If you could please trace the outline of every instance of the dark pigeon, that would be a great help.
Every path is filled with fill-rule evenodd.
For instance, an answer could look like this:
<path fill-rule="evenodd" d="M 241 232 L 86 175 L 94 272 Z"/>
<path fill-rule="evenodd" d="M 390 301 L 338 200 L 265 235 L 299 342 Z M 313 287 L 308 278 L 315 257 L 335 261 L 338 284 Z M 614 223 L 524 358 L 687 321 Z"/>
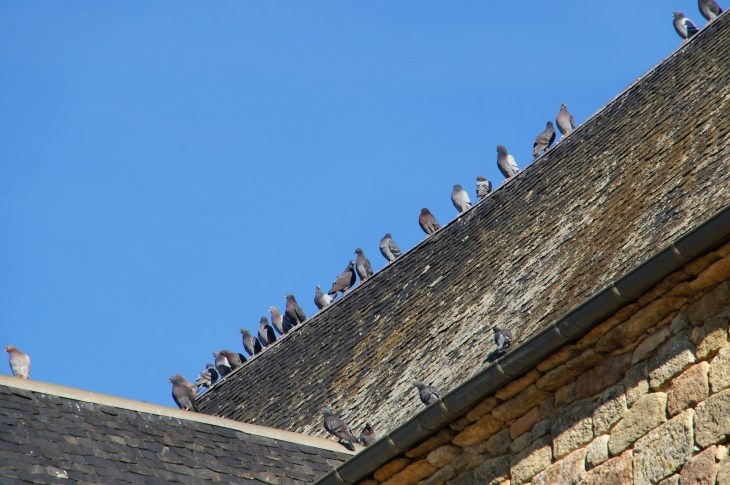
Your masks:
<path fill-rule="evenodd" d="M 30 357 L 12 345 L 7 345 L 5 348 L 5 352 L 9 353 L 9 363 L 14 376 L 23 379 L 29 379 L 30 373 Z"/>
<path fill-rule="evenodd" d="M 220 350 L 220 354 L 224 356 L 227 360 L 232 370 L 237 368 L 241 366 L 245 361 L 246 363 L 246 358 L 242 354 L 233 352 L 229 350 Z"/>
<path fill-rule="evenodd" d="M 533 157 L 537 158 L 541 152 L 548 150 L 554 141 L 556 137 L 555 130 L 552 121 L 548 121 L 546 127 L 546 129 L 537 136 L 534 143 L 533 148 Z"/>
<path fill-rule="evenodd" d="M 199 376 L 195 382 L 196 392 L 199 394 L 202 388 L 208 388 L 212 386 L 218 379 L 219 375 L 214 365 L 210 363 L 208 363 L 205 370 L 201 372 Z"/>
<path fill-rule="evenodd" d="M 371 445 L 377 441 L 379 437 L 377 433 L 373 427 L 372 427 L 371 423 L 367 422 L 360 436 L 360 442 L 366 447 Z"/>
<path fill-rule="evenodd" d="M 263 350 L 261 344 L 257 338 L 253 336 L 247 328 L 243 328 L 239 330 L 243 337 L 243 344 L 244 348 L 249 355 L 249 356 L 253 356 Z"/>
<path fill-rule="evenodd" d="M 287 294 L 285 297 L 287 301 L 286 305 L 285 314 L 286 319 L 294 325 L 297 325 L 304 322 L 307 319 L 302 309 L 296 301 L 295 297 L 291 294 Z"/>
<path fill-rule="evenodd" d="M 520 172 L 513 156 L 509 154 L 506 148 L 502 145 L 498 145 L 497 148 L 498 157 L 497 158 L 497 164 L 500 171 L 507 180 Z"/>
<path fill-rule="evenodd" d="M 673 13 L 674 19 L 673 23 L 675 29 L 679 36 L 686 40 L 687 40 L 699 32 L 699 30 L 694 23 L 681 12 L 678 11 Z"/>
<path fill-rule="evenodd" d="M 358 440 L 353 436 L 345 422 L 337 416 L 333 414 L 329 408 L 325 407 L 320 410 L 324 417 L 324 428 L 332 435 L 344 442 L 347 448 L 353 451 L 355 450 L 354 445 Z"/>
<path fill-rule="evenodd" d="M 323 293 L 320 285 L 317 285 L 314 300 L 316 306 L 320 310 L 330 305 L 333 299 L 330 295 Z"/>
<path fill-rule="evenodd" d="M 556 123 L 562 135 L 561 139 L 569 134 L 575 129 L 574 116 L 568 112 L 567 108 L 567 104 L 563 103 L 558 114 L 556 118 Z"/>
<path fill-rule="evenodd" d="M 723 11 L 721 7 L 717 3 L 715 0 L 699 0 L 698 3 L 700 11 L 704 18 L 710 22 L 716 19 Z"/>
<path fill-rule="evenodd" d="M 262 316 L 260 321 L 260 325 L 258 331 L 258 337 L 263 346 L 266 347 L 272 344 L 276 341 L 276 335 L 273 327 L 269 323 L 267 317 Z"/>
<path fill-rule="evenodd" d="M 402 253 L 397 245 L 393 239 L 391 233 L 387 233 L 381 240 L 379 246 L 381 253 L 386 259 L 388 263 L 392 262 L 396 259 L 402 255 Z"/>
<path fill-rule="evenodd" d="M 492 186 L 491 182 L 486 179 L 483 175 L 477 176 L 476 188 L 476 192 L 478 199 L 483 199 L 490 194 L 492 190 Z"/>
<path fill-rule="evenodd" d="M 221 378 L 227 376 L 232 370 L 226 357 L 216 350 L 213 354 L 215 358 L 215 366 Z"/>
<path fill-rule="evenodd" d="M 277 332 L 281 335 L 283 335 L 289 332 L 293 326 L 284 317 L 275 306 L 270 306 L 269 310 L 271 314 L 272 322 L 273 326 Z"/>
<path fill-rule="evenodd" d="M 413 384 L 419 391 L 419 396 L 422 402 L 427 406 L 431 404 L 436 402 L 440 397 L 440 391 L 436 388 L 432 386 L 428 386 L 414 379 Z"/>
<path fill-rule="evenodd" d="M 452 191 L 451 198 L 453 204 L 456 209 L 461 213 L 462 213 L 469 209 L 472 205 L 469 197 L 466 191 L 465 192 L 460 184 L 455 184 Z"/>
<path fill-rule="evenodd" d="M 328 293 L 335 298 L 340 291 L 343 295 L 356 284 L 357 278 L 354 267 L 354 262 L 350 261 L 346 269 L 339 275 L 337 277 Z"/>
<path fill-rule="evenodd" d="M 427 235 L 431 235 L 437 231 L 441 227 L 436 219 L 430 212 L 427 208 L 423 208 L 419 217 L 419 225 Z"/>
<path fill-rule="evenodd" d="M 179 374 L 176 374 L 168 380 L 173 384 L 172 393 L 172 397 L 179 408 L 188 411 L 198 411 L 195 402 L 196 399 L 195 392 L 192 385 Z"/>
<path fill-rule="evenodd" d="M 356 248 L 354 252 L 357 256 L 355 262 L 355 266 L 357 273 L 360 278 L 360 283 L 364 282 L 368 278 L 373 275 L 373 271 L 372 266 L 370 262 L 364 254 L 363 250 L 360 248 Z"/>
<path fill-rule="evenodd" d="M 499 352 L 503 352 L 512 344 L 513 336 L 511 330 L 507 329 L 502 329 L 496 326 L 493 328 L 494 336 L 494 340 L 496 345 Z"/>

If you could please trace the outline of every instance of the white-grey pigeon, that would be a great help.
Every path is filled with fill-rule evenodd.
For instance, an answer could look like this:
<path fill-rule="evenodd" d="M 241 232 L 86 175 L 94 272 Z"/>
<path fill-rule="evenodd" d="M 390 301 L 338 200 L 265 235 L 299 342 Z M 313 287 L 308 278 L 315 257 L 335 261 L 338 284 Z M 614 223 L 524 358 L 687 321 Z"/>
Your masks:
<path fill-rule="evenodd" d="M 471 208 L 471 202 L 467 192 L 463 190 L 462 186 L 459 184 L 455 184 L 452 191 L 451 198 L 453 204 L 459 213 L 462 213 Z"/>
<path fill-rule="evenodd" d="M 555 130 L 552 121 L 548 121 L 545 130 L 540 133 L 536 138 L 533 147 L 533 157 L 537 158 L 541 152 L 548 150 L 554 141 L 556 137 Z"/>
<path fill-rule="evenodd" d="M 673 13 L 674 19 L 673 24 L 675 29 L 679 36 L 683 38 L 685 41 L 687 40 L 699 32 L 699 30 L 694 23 L 681 12 L 678 11 Z"/>
<path fill-rule="evenodd" d="M 215 358 L 215 366 L 221 378 L 227 376 L 232 370 L 227 358 L 217 351 L 216 350 L 213 354 Z"/>
<path fill-rule="evenodd" d="M 704 18 L 710 22 L 716 19 L 723 11 L 721 7 L 717 3 L 715 0 L 698 0 L 699 9 Z"/>
<path fill-rule="evenodd" d="M 373 444 L 377 441 L 379 437 L 376 431 L 373 427 L 370 422 L 367 422 L 360 436 L 360 441 L 365 447 L 369 446 Z"/>
<path fill-rule="evenodd" d="M 571 133 L 575 129 L 574 116 L 568 112 L 567 108 L 567 104 L 563 103 L 558 114 L 556 118 L 556 123 L 562 135 L 561 139 Z"/>
<path fill-rule="evenodd" d="M 333 299 L 330 295 L 323 293 L 320 285 L 317 285 L 314 300 L 316 306 L 321 310 L 326 307 L 330 305 Z"/>
<path fill-rule="evenodd" d="M 426 208 L 422 208 L 421 213 L 419 216 L 419 224 L 422 229 L 427 235 L 431 235 L 441 228 L 434 215 Z"/>
<path fill-rule="evenodd" d="M 7 345 L 5 348 L 5 352 L 9 353 L 9 363 L 14 376 L 23 379 L 29 379 L 30 373 L 30 358 L 29 356 L 12 345 Z"/>
<path fill-rule="evenodd" d="M 368 258 L 364 254 L 363 250 L 360 248 L 356 248 L 354 252 L 357 256 L 355 262 L 355 266 L 357 273 L 360 278 L 360 283 L 363 283 L 368 278 L 373 275 L 373 271 L 372 266 Z"/>
<path fill-rule="evenodd" d="M 513 337 L 511 330 L 507 329 L 503 329 L 496 326 L 493 328 L 494 336 L 494 340 L 498 351 L 501 352 L 505 351 L 512 343 Z"/>
<path fill-rule="evenodd" d="M 342 292 L 343 296 L 352 286 L 354 286 L 357 280 L 357 276 L 355 272 L 354 262 L 350 261 L 345 271 L 338 275 L 331 288 L 328 292 L 333 298 L 337 297 L 338 293 Z"/>
<path fill-rule="evenodd" d="M 269 324 L 268 317 L 262 316 L 260 320 L 260 325 L 258 331 L 258 337 L 263 346 L 266 347 L 272 344 L 276 341 L 276 335 L 273 327 Z"/>
<path fill-rule="evenodd" d="M 201 372 L 199 376 L 196 380 L 194 384 L 196 388 L 196 392 L 199 394 L 202 388 L 208 388 L 214 384 L 218 379 L 219 375 L 213 364 L 208 363 L 205 370 Z"/>
<path fill-rule="evenodd" d="M 176 374 L 168 380 L 173 384 L 172 393 L 173 399 L 180 409 L 188 411 L 198 411 L 195 403 L 196 399 L 194 387 L 179 374 Z"/>
<path fill-rule="evenodd" d="M 358 441 L 352 434 L 344 421 L 334 414 L 332 412 L 328 407 L 322 407 L 321 412 L 324 416 L 324 428 L 332 435 L 344 442 L 347 448 L 354 452 L 354 443 Z"/>
<path fill-rule="evenodd" d="M 492 192 L 492 186 L 491 182 L 486 179 L 483 175 L 477 176 L 476 189 L 476 194 L 479 199 L 483 199 Z"/>
<path fill-rule="evenodd" d="M 500 171 L 507 180 L 520 172 L 513 156 L 509 154 L 505 146 L 499 144 L 497 147 L 498 158 L 497 156 L 497 164 Z"/>
<path fill-rule="evenodd" d="M 419 391 L 419 396 L 422 402 L 427 406 L 431 404 L 436 402 L 440 397 L 440 391 L 436 388 L 432 386 L 422 383 L 414 379 L 413 384 Z"/>
<path fill-rule="evenodd" d="M 273 326 L 277 332 L 281 335 L 288 333 L 293 327 L 290 322 L 288 322 L 276 307 L 272 306 L 269 309 L 271 316 Z"/>
<path fill-rule="evenodd" d="M 304 322 L 306 318 L 302 308 L 298 304 L 295 298 L 292 294 L 286 294 L 285 297 L 287 301 L 284 315 L 289 322 L 294 325 L 297 325 Z"/>
<path fill-rule="evenodd" d="M 393 239 L 391 233 L 387 233 L 381 240 L 379 246 L 381 253 L 386 259 L 388 263 L 392 262 L 396 259 L 402 255 L 401 251 Z"/>
<path fill-rule="evenodd" d="M 252 357 L 262 351 L 262 346 L 258 339 L 250 333 L 250 332 L 247 328 L 243 328 L 239 330 L 243 337 L 243 344 L 244 348 L 248 354 Z"/>

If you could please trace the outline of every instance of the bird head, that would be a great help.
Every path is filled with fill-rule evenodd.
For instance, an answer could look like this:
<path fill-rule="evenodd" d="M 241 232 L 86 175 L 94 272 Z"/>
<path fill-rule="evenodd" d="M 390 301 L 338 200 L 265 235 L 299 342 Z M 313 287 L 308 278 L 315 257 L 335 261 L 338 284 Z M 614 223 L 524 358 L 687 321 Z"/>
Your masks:
<path fill-rule="evenodd" d="M 366 427 L 368 429 L 372 429 L 372 424 L 370 422 L 366 422 L 365 428 Z"/>
<path fill-rule="evenodd" d="M 286 294 L 285 297 L 288 300 L 286 301 L 290 301 L 295 300 L 294 296 L 291 294 Z"/>
<path fill-rule="evenodd" d="M 214 368 L 214 365 L 211 363 L 207 363 L 206 365 L 206 369 Z"/>
<path fill-rule="evenodd" d="M 273 315 L 279 313 L 278 309 L 276 307 L 272 306 L 269 308 L 269 312 Z"/>
<path fill-rule="evenodd" d="M 548 121 L 546 127 L 547 128 L 553 128 L 553 124 L 552 121 Z"/>
<path fill-rule="evenodd" d="M 392 238 L 392 237 L 391 233 L 388 233 L 384 236 L 387 238 Z"/>
<path fill-rule="evenodd" d="M 426 208 L 422 208 L 421 213 L 424 214 L 430 214 L 430 211 Z"/>
<path fill-rule="evenodd" d="M 246 336 L 250 336 L 251 335 L 250 331 L 246 328 L 242 328 L 240 331 L 240 333 Z"/>
<path fill-rule="evenodd" d="M 566 110 L 567 108 L 567 104 L 565 103 L 564 102 L 561 106 L 561 110 Z"/>
<path fill-rule="evenodd" d="M 348 264 L 348 269 L 352 269 L 354 266 L 354 261 L 350 261 Z"/>
<path fill-rule="evenodd" d="M 356 248 L 354 252 L 354 253 L 359 255 L 363 255 L 363 250 L 360 248 Z"/>
<path fill-rule="evenodd" d="M 215 358 L 219 358 L 220 357 L 220 353 L 219 351 L 215 351 L 214 350 L 213 355 Z"/>
<path fill-rule="evenodd" d="M 260 320 L 260 324 L 263 325 L 268 325 L 268 318 L 264 316 L 262 316 Z"/>
<path fill-rule="evenodd" d="M 506 147 L 502 145 L 498 145 L 497 148 L 497 152 L 500 154 L 506 154 L 508 153 Z"/>
<path fill-rule="evenodd" d="M 330 408 L 325 406 L 320 409 L 320 412 L 324 415 L 326 415 L 333 414 Z"/>
<path fill-rule="evenodd" d="M 415 380 L 413 382 L 413 386 L 419 389 L 420 390 L 427 386 L 424 385 L 424 384 L 419 381 Z"/>
<path fill-rule="evenodd" d="M 673 13 L 673 17 L 676 18 L 680 18 L 684 17 L 684 14 L 682 12 L 676 11 L 674 12 Z"/>
<path fill-rule="evenodd" d="M 169 382 L 176 384 L 179 383 L 176 375 L 173 376 L 169 378 Z"/>
<path fill-rule="evenodd" d="M 4 350 L 4 351 L 9 353 L 15 350 L 17 350 L 17 348 L 12 345 L 7 345 Z"/>
<path fill-rule="evenodd" d="M 457 190 L 461 190 L 462 188 L 463 187 L 459 184 L 456 184 L 452 187 Z"/>
<path fill-rule="evenodd" d="M 482 175 L 478 175 L 477 178 L 478 181 L 486 181 L 486 178 Z"/>

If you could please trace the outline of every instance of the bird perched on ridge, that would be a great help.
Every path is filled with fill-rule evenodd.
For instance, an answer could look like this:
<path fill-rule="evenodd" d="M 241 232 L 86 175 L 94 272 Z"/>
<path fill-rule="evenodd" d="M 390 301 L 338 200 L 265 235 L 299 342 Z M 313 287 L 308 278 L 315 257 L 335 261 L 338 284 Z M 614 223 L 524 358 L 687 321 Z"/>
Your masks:
<path fill-rule="evenodd" d="M 229 374 L 232 370 L 227 358 L 217 351 L 214 351 L 213 354 L 215 358 L 215 366 L 221 378 L 222 378 Z"/>
<path fill-rule="evenodd" d="M 302 309 L 296 301 L 295 297 L 291 294 L 287 294 L 285 297 L 287 301 L 285 311 L 285 315 L 286 319 L 294 325 L 297 325 L 304 322 L 307 319 Z"/>
<path fill-rule="evenodd" d="M 241 366 L 246 360 L 245 356 L 239 353 L 235 353 L 229 350 L 220 350 L 220 354 L 226 358 L 232 370 L 233 370 Z"/>
<path fill-rule="evenodd" d="M 491 182 L 486 179 L 483 175 L 477 176 L 476 189 L 476 194 L 479 199 L 483 199 L 492 192 L 492 186 Z"/>
<path fill-rule="evenodd" d="M 317 285 L 314 300 L 316 307 L 321 310 L 326 307 L 330 305 L 333 299 L 330 295 L 323 293 L 320 285 Z"/>
<path fill-rule="evenodd" d="M 344 442 L 345 442 L 347 448 L 354 452 L 354 443 L 358 441 L 352 434 L 344 421 L 333 413 L 328 407 L 322 407 L 321 412 L 324 416 L 324 427 L 329 433 Z"/>
<path fill-rule="evenodd" d="M 188 411 L 198 411 L 195 403 L 196 397 L 192 385 L 187 381 L 180 374 L 176 374 L 168 380 L 173 384 L 172 391 L 172 397 L 179 408 Z"/>
<path fill-rule="evenodd" d="M 723 11 L 721 7 L 717 4 L 715 0 L 699 0 L 698 3 L 699 9 L 704 18 L 710 22 L 717 18 Z"/>
<path fill-rule="evenodd" d="M 351 288 L 355 285 L 357 278 L 354 267 L 354 262 L 350 261 L 346 269 L 339 275 L 337 277 L 328 293 L 335 298 L 340 291 L 343 295 Z"/>
<path fill-rule="evenodd" d="M 575 128 L 574 118 L 573 115 L 568 112 L 566 103 L 563 103 L 557 116 L 556 117 L 556 123 L 562 135 L 561 139 L 572 132 Z"/>
<path fill-rule="evenodd" d="M 381 240 L 379 246 L 381 254 L 385 257 L 388 263 L 392 262 L 403 254 L 393 239 L 391 233 L 387 233 Z"/>
<path fill-rule="evenodd" d="M 29 356 L 12 345 L 7 345 L 5 348 L 5 352 L 9 353 L 9 363 L 14 376 L 23 379 L 29 379 L 30 373 L 30 358 Z"/>
<path fill-rule="evenodd" d="M 272 306 L 269 309 L 271 316 L 273 326 L 277 332 L 281 335 L 288 333 L 293 327 L 290 322 L 287 321 L 276 307 Z"/>
<path fill-rule="evenodd" d="M 497 346 L 497 350 L 501 352 L 507 349 L 512 343 L 513 337 L 511 330 L 507 329 L 503 329 L 496 326 L 493 328 L 494 336 L 494 341 Z"/>
<path fill-rule="evenodd" d="M 364 282 L 368 278 L 373 275 L 373 271 L 371 263 L 365 255 L 361 248 L 356 248 L 354 252 L 357 256 L 355 262 L 355 266 L 357 273 L 360 278 L 360 283 Z"/>
<path fill-rule="evenodd" d="M 533 147 L 533 157 L 537 158 L 541 152 L 548 150 L 554 141 L 556 137 L 555 130 L 552 121 L 548 121 L 545 130 L 538 135 L 535 140 Z"/>
<path fill-rule="evenodd" d="M 427 235 L 431 235 L 441 228 L 438 222 L 431 212 L 427 208 L 423 208 L 418 218 L 419 224 L 422 229 Z"/>
<path fill-rule="evenodd" d="M 372 426 L 370 422 L 367 422 L 365 426 L 360 435 L 360 442 L 366 447 L 371 445 L 377 441 L 379 437 L 375 430 Z"/>
<path fill-rule="evenodd" d="M 469 197 L 466 191 L 465 192 L 460 184 L 455 184 L 452 191 L 451 198 L 453 204 L 456 209 L 461 213 L 462 213 L 469 209 L 472 205 Z"/>
<path fill-rule="evenodd" d="M 414 379 L 413 386 L 417 388 L 419 392 L 419 396 L 422 402 L 427 406 L 431 404 L 436 402 L 440 397 L 440 391 L 436 388 L 418 381 Z"/>
<path fill-rule="evenodd" d="M 673 13 L 674 19 L 673 24 L 675 29 L 679 36 L 683 38 L 685 41 L 687 40 L 699 32 L 699 30 L 694 23 L 681 12 L 678 11 Z"/>
<path fill-rule="evenodd" d="M 266 347 L 274 343 L 277 339 L 275 334 L 274 329 L 269 323 L 267 317 L 262 316 L 260 320 L 260 325 L 258 331 L 258 337 L 263 346 Z"/>
<path fill-rule="evenodd" d="M 243 337 L 243 344 L 244 348 L 249 355 L 252 356 L 262 351 L 262 346 L 258 339 L 250 333 L 250 332 L 247 328 L 243 328 L 239 330 Z"/>
<path fill-rule="evenodd" d="M 194 384 L 196 388 L 196 392 L 199 394 L 202 388 L 208 388 L 214 384 L 218 379 L 219 375 L 214 365 L 210 363 L 208 363 L 205 370 L 201 372 L 199 376 L 196 380 Z"/>
<path fill-rule="evenodd" d="M 498 158 L 497 156 L 497 164 L 500 171 L 507 180 L 520 172 L 513 156 L 509 154 L 505 146 L 499 144 L 497 147 Z"/>

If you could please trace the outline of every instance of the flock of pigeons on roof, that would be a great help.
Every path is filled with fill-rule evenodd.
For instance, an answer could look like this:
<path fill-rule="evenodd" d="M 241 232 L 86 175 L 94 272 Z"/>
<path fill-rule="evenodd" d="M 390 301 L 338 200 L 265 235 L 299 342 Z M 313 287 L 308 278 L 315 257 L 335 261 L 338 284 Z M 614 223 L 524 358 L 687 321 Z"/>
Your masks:
<path fill-rule="evenodd" d="M 209 363 L 193 384 L 178 373 L 171 378 L 173 399 L 180 409 L 197 412 L 196 400 L 199 394 L 243 364 L 247 359 L 243 354 L 225 349 L 213 352 L 215 363 Z M 281 337 L 306 320 L 306 315 L 292 294 L 287 294 L 284 315 L 274 306 L 270 306 L 271 324 L 266 316 L 261 317 L 257 337 L 246 328 L 241 329 L 243 347 L 251 359 L 277 340 L 277 332 Z M 316 286 L 314 301 L 319 311 L 329 306 L 340 294 L 344 295 L 356 284 L 358 275 L 361 283 L 374 274 L 372 266 L 361 248 L 356 248 L 354 252 L 357 256 L 335 280 L 327 294 L 323 293 L 320 285 Z M 345 422 L 325 406 L 321 411 L 324 416 L 324 427 L 333 436 L 339 439 L 349 448 L 354 450 L 354 443 L 359 442 L 366 446 L 376 441 L 379 436 L 371 424 L 367 423 L 358 440 L 353 436 Z M 30 357 L 12 345 L 7 345 L 4 350 L 9 354 L 10 366 L 14 376 L 25 379 L 30 379 Z M 520 172 L 515 159 L 503 145 L 497 145 L 497 166 L 507 181 Z M 548 121 L 545 129 L 535 139 L 532 156 L 536 158 L 550 149 L 557 136 L 552 121 Z M 695 24 L 681 12 L 673 12 L 675 31 L 686 41 L 700 31 Z M 389 265 L 403 254 L 389 232 L 381 239 L 379 249 Z M 556 125 L 564 138 L 576 128 L 573 116 L 568 112 L 566 103 L 562 105 L 556 117 Z M 494 326 L 494 343 L 498 347 L 492 357 L 503 355 L 512 342 L 512 331 Z M 455 184 L 451 195 L 452 203 L 460 214 L 472 207 L 471 199 L 460 184 Z M 419 225 L 429 237 L 442 227 L 428 208 L 423 208 L 418 218 Z M 441 395 L 438 389 L 414 380 L 413 385 L 418 391 L 421 401 L 427 406 L 437 401 Z M 710 22 L 716 19 L 723 11 L 714 0 L 698 0 L 700 12 Z M 476 195 L 481 201 L 492 192 L 492 184 L 482 174 L 476 178 Z"/>

